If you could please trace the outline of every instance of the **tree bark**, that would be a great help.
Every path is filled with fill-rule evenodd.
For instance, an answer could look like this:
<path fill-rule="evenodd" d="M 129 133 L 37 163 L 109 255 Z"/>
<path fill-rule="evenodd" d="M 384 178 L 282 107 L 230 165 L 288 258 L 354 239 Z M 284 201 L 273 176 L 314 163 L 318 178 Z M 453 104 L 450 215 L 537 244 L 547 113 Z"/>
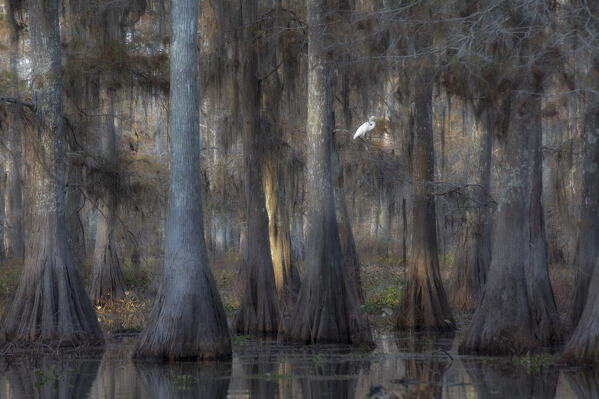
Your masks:
<path fill-rule="evenodd" d="M 242 60 L 242 75 L 240 93 L 241 111 L 244 131 L 245 175 L 245 188 L 247 231 L 247 248 L 244 254 L 243 269 L 242 274 L 245 285 L 239 310 L 235 318 L 234 326 L 238 332 L 246 334 L 266 334 L 277 335 L 279 320 L 278 300 L 275 282 L 275 277 L 270 251 L 268 217 L 263 186 L 262 187 L 264 135 L 260 125 L 259 112 L 260 93 L 257 74 L 257 59 L 254 26 L 257 22 L 257 1 L 242 4 L 241 15 L 245 44 L 240 52 Z"/>
<path fill-rule="evenodd" d="M 307 5 L 308 37 L 308 104 L 307 127 L 307 164 L 308 220 L 306 271 L 290 330 L 286 335 L 293 340 L 314 343 L 328 342 L 372 345 L 373 343 L 368 320 L 360 313 L 359 301 L 345 265 L 345 258 L 341 247 L 335 209 L 335 198 L 332 165 L 332 133 L 333 127 L 331 81 L 331 69 L 326 51 L 330 38 L 327 23 L 327 0 L 308 0 Z"/>
<path fill-rule="evenodd" d="M 173 1 L 171 10 L 172 28 L 170 63 L 170 98 L 169 121 L 170 144 L 169 148 L 170 164 L 168 211 L 166 230 L 164 266 L 159 290 L 147 323 L 138 340 L 134 358 L 160 361 L 169 360 L 231 358 L 231 342 L 225 312 L 211 272 L 208 266 L 207 251 L 204 239 L 199 155 L 200 151 L 198 81 L 198 2 L 194 0 Z"/>
<path fill-rule="evenodd" d="M 5 197 L 5 220 L 4 239 L 7 258 L 22 258 L 24 254 L 24 237 L 23 222 L 22 185 L 22 135 L 24 127 L 23 122 L 23 107 L 19 104 L 12 104 L 9 111 L 8 132 L 6 143 L 8 154 L 6 158 L 6 167 L 7 175 Z M 14 14 L 17 10 L 10 9 L 9 13 L 13 19 L 10 38 L 11 42 L 10 65 L 13 83 L 13 96 L 18 99 L 19 95 L 18 61 L 19 47 L 19 32 Z"/>
<path fill-rule="evenodd" d="M 439 268 L 436 220 L 435 198 L 432 193 L 431 183 L 434 179 L 434 152 L 432 122 L 432 74 L 422 71 L 414 80 L 414 103 L 412 111 L 414 143 L 412 152 L 413 196 L 413 234 L 411 248 L 411 258 L 408 262 L 406 289 L 398 310 L 397 327 L 401 329 L 444 330 L 452 330 L 456 327 L 441 280 Z"/>
<path fill-rule="evenodd" d="M 264 170 L 264 184 L 266 196 L 266 207 L 269 218 L 269 241 L 274 271 L 275 281 L 280 307 L 290 308 L 296 300 L 300 287 L 300 277 L 292 256 L 291 235 L 289 224 L 290 220 L 285 202 L 286 194 L 282 174 L 282 166 L 271 157 L 267 161 Z"/>
<path fill-rule="evenodd" d="M 491 258 L 491 230 L 490 219 L 491 215 L 488 202 L 490 186 L 492 131 L 491 111 L 490 106 L 481 104 L 483 108 L 477 113 L 472 100 L 466 100 L 466 121 L 471 131 L 467 163 L 466 167 L 468 171 L 467 179 L 468 193 L 474 197 L 467 202 L 454 262 L 452 282 L 449 291 L 450 303 L 454 306 L 466 310 L 473 310 L 479 302 L 482 294 Z"/>
<path fill-rule="evenodd" d="M 29 11 L 31 39 L 33 98 L 36 105 L 35 122 L 35 133 L 27 146 L 31 170 L 31 210 L 32 224 L 25 254 L 24 268 L 13 300 L 8 307 L 2 319 L 0 335 L 0 343 L 11 342 L 21 344 L 41 343 L 55 345 L 90 345 L 102 343 L 103 338 L 93 309 L 80 280 L 67 245 L 65 213 L 65 162 L 62 111 L 62 81 L 60 76 L 61 54 L 57 0 L 31 1 Z"/>
<path fill-rule="evenodd" d="M 581 221 L 577 246 L 577 261 L 578 265 L 574 293 L 574 298 L 570 316 L 570 323 L 572 328 L 576 328 L 585 307 L 589 290 L 589 284 L 599 256 L 599 122 L 599 100 L 593 92 L 587 96 L 586 103 L 585 127 L 583 131 L 584 149 L 582 180 L 582 191 L 580 216 Z M 599 74 L 599 58 L 595 58 L 592 68 L 590 82 L 597 81 Z M 599 86 L 595 83 L 595 88 Z"/>

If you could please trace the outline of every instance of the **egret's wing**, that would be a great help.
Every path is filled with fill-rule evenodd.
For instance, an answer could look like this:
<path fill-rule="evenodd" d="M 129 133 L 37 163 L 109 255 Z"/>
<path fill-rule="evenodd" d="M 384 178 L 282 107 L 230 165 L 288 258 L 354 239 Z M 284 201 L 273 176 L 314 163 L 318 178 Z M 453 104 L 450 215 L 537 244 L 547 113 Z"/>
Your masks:
<path fill-rule="evenodd" d="M 355 139 L 365 134 L 367 131 L 368 126 L 368 122 L 367 122 L 363 124 L 358 128 L 353 137 L 353 139 Z"/>

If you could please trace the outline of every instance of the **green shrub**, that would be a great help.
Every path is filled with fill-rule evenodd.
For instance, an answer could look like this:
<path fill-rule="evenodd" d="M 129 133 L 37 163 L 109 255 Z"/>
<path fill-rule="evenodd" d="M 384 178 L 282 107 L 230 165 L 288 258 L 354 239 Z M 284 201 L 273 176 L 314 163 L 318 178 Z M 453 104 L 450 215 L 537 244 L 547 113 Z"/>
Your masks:
<path fill-rule="evenodd" d="M 366 311 L 371 314 L 380 314 L 385 309 L 393 310 L 396 309 L 400 302 L 402 294 L 402 289 L 400 284 L 391 284 L 373 289 L 370 293 L 367 293 L 365 304 Z"/>

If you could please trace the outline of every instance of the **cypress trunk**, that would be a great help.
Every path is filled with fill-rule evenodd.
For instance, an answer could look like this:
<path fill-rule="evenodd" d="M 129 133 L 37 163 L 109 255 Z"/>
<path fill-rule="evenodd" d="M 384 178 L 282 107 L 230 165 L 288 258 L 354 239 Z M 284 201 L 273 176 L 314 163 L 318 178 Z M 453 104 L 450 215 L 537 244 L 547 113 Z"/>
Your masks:
<path fill-rule="evenodd" d="M 580 207 L 580 227 L 577 246 L 577 253 L 576 257 L 578 266 L 574 292 L 574 298 L 570 316 L 570 323 L 572 328 L 576 328 L 587 302 L 587 297 L 589 293 L 589 285 L 599 254 L 599 120 L 599 100 L 596 93 L 588 93 L 586 101 L 585 127 L 583 131 L 584 149 L 582 180 L 582 194 Z M 595 82 L 593 87 L 598 87 L 596 81 L 599 74 L 599 58 L 595 58 L 592 68 L 593 74 L 590 75 L 590 81 Z"/>
<path fill-rule="evenodd" d="M 561 341 L 561 332 L 560 319 L 555 301 L 548 270 L 548 251 L 543 204 L 543 188 L 542 179 L 543 157 L 541 113 L 542 99 L 541 95 L 533 95 L 530 99 L 532 109 L 528 121 L 530 127 L 529 146 L 529 188 L 527 208 L 528 225 L 527 236 L 527 266 L 526 271 L 527 293 L 533 324 L 534 331 L 536 338 L 541 345 L 552 345 Z M 542 93 L 542 86 L 537 81 L 535 89 L 537 93 Z"/>
<path fill-rule="evenodd" d="M 118 176 L 114 173 L 109 173 L 105 178 L 103 190 L 101 190 L 102 196 L 99 201 L 99 214 L 97 220 L 93 258 L 92 280 L 89 291 L 90 297 L 95 304 L 107 299 L 117 300 L 125 296 L 126 285 L 123 277 L 117 252 L 116 233 L 116 228 L 118 221 L 117 211 L 118 207 L 117 198 L 117 183 Z M 115 160 L 116 152 L 116 134 L 114 122 L 114 101 L 110 98 L 110 110 L 108 118 L 108 128 L 105 136 L 101 138 L 101 154 L 108 163 Z"/>
<path fill-rule="evenodd" d="M 326 49 L 330 39 L 326 18 L 327 8 L 327 0 L 308 0 L 307 5 L 308 37 L 308 71 L 307 166 L 308 220 L 306 270 L 291 326 L 286 335 L 293 340 L 314 343 L 323 343 L 327 342 L 371 345 L 373 341 L 367 319 L 360 312 L 359 301 L 352 283 L 341 246 L 335 208 L 335 198 L 332 165 L 332 135 L 333 127 L 330 62 L 327 58 Z"/>
<path fill-rule="evenodd" d="M 423 72 L 418 75 L 414 86 L 415 100 L 412 111 L 414 140 L 412 153 L 413 193 L 413 234 L 411 248 L 411 258 L 408 262 L 406 289 L 399 307 L 397 325 L 398 329 L 451 330 L 455 328 L 454 321 L 440 277 L 437 240 L 435 199 L 432 193 L 431 183 L 434 179 L 434 152 L 432 122 L 432 83 L 430 74 Z"/>
<path fill-rule="evenodd" d="M 597 254 L 597 241 L 599 237 L 597 230 L 597 222 L 599 179 L 599 99 L 595 92 L 589 92 L 586 106 L 584 130 L 585 145 L 581 218 L 582 222 L 579 241 L 579 246 L 584 248 L 589 253 L 582 253 L 579 247 L 579 269 L 576 288 L 579 290 L 586 289 L 586 303 L 573 333 L 564 350 L 564 357 L 571 362 L 588 362 L 599 363 L 599 304 L 599 270 L 596 266 L 596 262 L 591 264 L 593 254 Z M 599 59 L 595 59 L 591 70 L 595 80 L 599 71 Z M 587 273 L 591 273 L 592 269 L 592 278 L 588 284 L 584 284 L 581 280 L 588 279 Z M 576 320 L 573 314 L 571 320 Z M 576 311 L 576 303 L 573 311 Z"/>
<path fill-rule="evenodd" d="M 270 157 L 267 161 L 264 170 L 264 184 L 266 196 L 266 207 L 269 218 L 269 240 L 274 272 L 275 282 L 280 305 L 284 307 L 290 307 L 295 301 L 300 288 L 300 277 L 292 256 L 290 224 L 290 220 L 285 201 L 286 195 L 285 186 L 282 175 L 283 171 L 281 165 Z"/>
<path fill-rule="evenodd" d="M 5 228 L 3 232 L 7 258 L 22 258 L 24 254 L 24 239 L 23 222 L 22 185 L 22 135 L 24 127 L 23 122 L 23 110 L 21 105 L 14 104 L 9 106 L 8 124 L 8 136 L 6 142 L 6 148 L 8 152 L 6 159 L 6 169 L 5 208 Z M 11 35 L 10 68 L 12 76 L 13 96 L 19 99 L 18 56 L 19 30 L 14 14 L 18 10 L 10 9 L 9 13 L 11 17 Z M 13 7 L 12 2 L 8 2 L 9 8 Z"/>
<path fill-rule="evenodd" d="M 554 343 L 559 337 L 555 305 L 547 272 L 546 245 L 541 203 L 541 153 L 540 96 L 536 94 L 540 88 L 531 74 L 514 88 L 510 102 L 507 131 L 501 137 L 501 154 L 498 163 L 498 206 L 493 233 L 493 256 L 482 299 L 460 348 L 461 353 L 476 352 L 490 354 L 509 354 L 540 350 Z"/>
<path fill-rule="evenodd" d="M 491 215 L 488 203 L 490 176 L 492 138 L 490 108 L 485 105 L 481 112 L 476 112 L 474 105 L 471 100 L 466 100 L 466 123 L 471 131 L 466 169 L 468 170 L 467 183 L 468 187 L 467 194 L 474 196 L 467 203 L 453 266 L 452 282 L 449 290 L 450 304 L 465 310 L 473 310 L 480 300 L 484 286 L 491 258 L 491 230 L 490 219 Z"/>
<path fill-rule="evenodd" d="M 243 4 L 241 11 L 245 45 L 241 47 L 240 55 L 242 59 L 242 75 L 240 91 L 240 101 L 243 125 L 243 142 L 245 157 L 245 188 L 247 231 L 247 244 L 244 254 L 242 275 L 245 285 L 239 310 L 235 318 L 234 324 L 237 331 L 244 334 L 277 334 L 279 319 L 278 301 L 272 260 L 270 251 L 268 217 L 262 183 L 264 135 L 260 125 L 259 114 L 260 93 L 258 84 L 256 47 L 253 27 L 257 22 L 257 2 L 248 2 Z"/>
<path fill-rule="evenodd" d="M 101 343 L 103 339 L 95 314 L 81 282 L 67 245 L 65 213 L 65 163 L 62 109 L 62 82 L 60 77 L 61 55 L 58 10 L 58 0 L 35 0 L 30 3 L 29 19 L 30 18 L 33 82 L 33 100 L 36 105 L 34 132 L 26 146 L 30 166 L 31 190 L 30 210 L 32 223 L 25 253 L 24 266 L 14 298 L 3 315 L 0 342 L 22 344 L 41 343 L 53 345 L 91 345 Z"/>
<path fill-rule="evenodd" d="M 169 360 L 231 358 L 231 342 L 225 312 L 211 272 L 208 266 L 207 251 L 205 244 L 201 196 L 198 79 L 198 2 L 194 0 L 173 1 L 171 10 L 172 28 L 170 63 L 170 97 L 169 122 L 170 144 L 169 149 L 170 161 L 169 193 L 166 229 L 164 265 L 159 289 L 146 326 L 140 335 L 134 355 L 135 359 L 144 359 L 160 361 Z"/>

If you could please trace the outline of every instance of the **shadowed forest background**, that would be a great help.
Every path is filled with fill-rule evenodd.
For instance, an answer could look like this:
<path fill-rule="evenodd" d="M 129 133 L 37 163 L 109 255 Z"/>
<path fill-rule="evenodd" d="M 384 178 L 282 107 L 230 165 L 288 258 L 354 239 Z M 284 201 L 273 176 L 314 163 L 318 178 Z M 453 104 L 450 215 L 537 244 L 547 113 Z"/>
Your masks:
<path fill-rule="evenodd" d="M 599 6 L 589 0 L 489 0 L 471 1 L 335 0 L 181 1 L 176 13 L 168 0 L 2 0 L 0 4 L 0 311 L 4 315 L 0 344 L 52 343 L 87 346 L 121 333 L 142 333 L 134 356 L 154 359 L 219 358 L 231 353 L 229 330 L 246 336 L 276 336 L 292 342 L 352 344 L 370 348 L 381 330 L 462 331 L 458 352 L 509 356 L 550 352 L 570 363 L 594 363 L 598 361 L 599 249 Z M 167 316 L 199 309 L 210 327 L 182 321 L 176 337 L 169 336 Z M 373 114 L 377 126 L 358 140 L 351 136 Z M 197 33 L 190 36 L 193 18 L 172 26 L 198 5 Z M 173 52 L 173 34 L 193 41 Z M 200 263 L 192 277 L 179 265 Z"/>

